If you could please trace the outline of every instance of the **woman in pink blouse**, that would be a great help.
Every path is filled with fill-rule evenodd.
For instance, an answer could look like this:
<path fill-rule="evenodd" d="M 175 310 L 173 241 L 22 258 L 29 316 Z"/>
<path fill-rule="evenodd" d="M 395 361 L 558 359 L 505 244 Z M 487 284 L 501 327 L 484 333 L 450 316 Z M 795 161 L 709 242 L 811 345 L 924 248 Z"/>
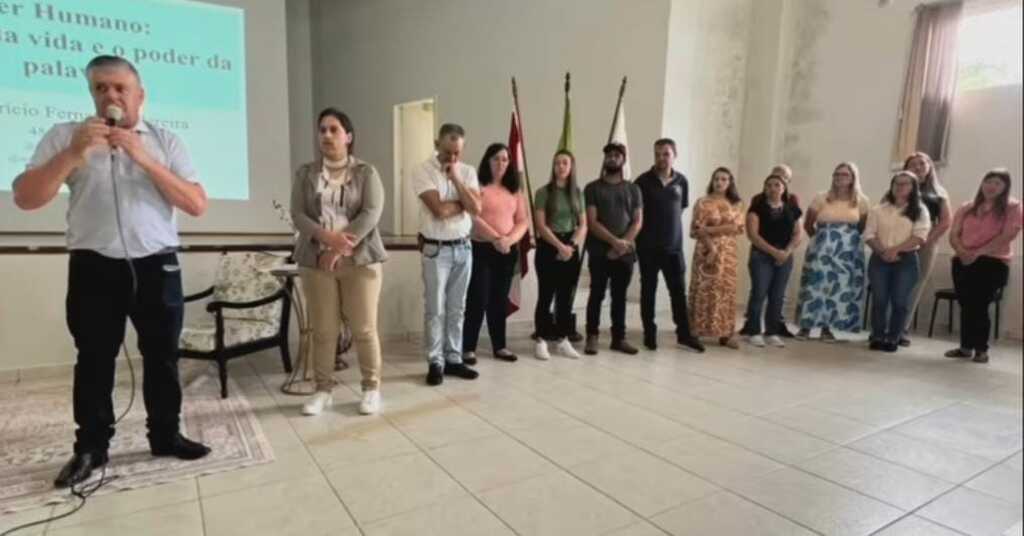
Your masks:
<path fill-rule="evenodd" d="M 978 363 L 988 363 L 988 342 L 990 327 L 988 309 L 997 291 L 1008 283 L 1009 263 L 1013 255 L 1012 244 L 1022 229 L 1022 202 L 1010 196 L 1011 180 L 1009 172 L 1004 169 L 994 169 L 985 174 L 974 200 L 961 206 L 954 218 L 949 240 L 956 254 L 952 262 L 952 274 L 956 292 L 961 308 L 961 338 L 959 347 L 946 353 L 947 358 L 971 358 Z"/>
<path fill-rule="evenodd" d="M 510 165 L 510 154 L 507 145 L 495 143 L 487 147 L 479 167 L 478 176 L 481 189 L 481 213 L 473 218 L 472 242 L 473 248 L 472 273 L 466 300 L 466 312 L 462 343 L 464 364 L 476 364 L 476 348 L 485 313 L 494 357 L 506 361 L 516 361 L 518 357 L 506 348 L 506 328 L 507 300 L 518 255 L 518 244 L 528 230 L 527 210 L 515 166 Z"/>

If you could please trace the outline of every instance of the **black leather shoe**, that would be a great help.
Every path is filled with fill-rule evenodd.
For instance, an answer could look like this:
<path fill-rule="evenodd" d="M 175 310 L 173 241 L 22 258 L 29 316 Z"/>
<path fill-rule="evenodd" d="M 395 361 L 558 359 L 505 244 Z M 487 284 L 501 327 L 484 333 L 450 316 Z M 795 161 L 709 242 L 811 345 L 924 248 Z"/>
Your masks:
<path fill-rule="evenodd" d="M 883 341 L 874 340 L 869 341 L 869 349 L 873 351 L 883 351 L 885 344 Z"/>
<path fill-rule="evenodd" d="M 442 365 L 434 364 L 430 364 L 427 376 L 426 377 L 426 383 L 431 386 L 441 385 L 443 382 L 444 368 Z"/>
<path fill-rule="evenodd" d="M 677 344 L 681 347 L 685 347 L 690 349 L 697 353 L 704 353 L 706 349 L 704 345 L 695 337 L 678 337 L 677 340 Z"/>
<path fill-rule="evenodd" d="M 888 341 L 883 343 L 881 350 L 887 353 L 894 353 L 898 351 L 899 347 L 897 342 Z"/>
<path fill-rule="evenodd" d="M 777 334 L 783 338 L 795 338 L 795 336 L 788 328 L 784 322 L 783 322 Z"/>
<path fill-rule="evenodd" d="M 651 351 L 656 351 L 658 347 L 657 342 L 657 336 L 654 334 L 645 334 L 643 339 L 644 341 L 643 343 L 646 348 Z"/>
<path fill-rule="evenodd" d="M 515 362 L 518 360 L 518 356 L 506 349 L 502 349 L 497 351 L 492 354 L 496 359 L 508 362 Z M 467 362 L 464 358 L 462 362 L 466 365 L 476 365 L 475 361 L 473 362 Z"/>
<path fill-rule="evenodd" d="M 444 366 L 444 375 L 455 376 L 464 379 L 471 380 L 475 379 L 479 376 L 478 372 L 461 363 L 449 363 Z"/>
<path fill-rule="evenodd" d="M 636 355 L 639 351 L 625 340 L 618 340 L 612 342 L 610 346 L 611 350 L 623 353 L 629 355 Z"/>
<path fill-rule="evenodd" d="M 54 486 L 58 488 L 66 488 L 88 480 L 92 473 L 93 469 L 99 468 L 105 465 L 108 461 L 108 455 L 105 453 L 85 452 L 87 453 L 74 454 L 70 460 L 65 464 L 54 481 Z"/>
<path fill-rule="evenodd" d="M 151 442 L 151 455 L 159 457 L 173 457 L 184 460 L 195 460 L 206 456 L 211 452 L 210 448 L 200 443 L 188 439 L 180 434 L 176 434 L 170 441 L 162 442 Z"/>

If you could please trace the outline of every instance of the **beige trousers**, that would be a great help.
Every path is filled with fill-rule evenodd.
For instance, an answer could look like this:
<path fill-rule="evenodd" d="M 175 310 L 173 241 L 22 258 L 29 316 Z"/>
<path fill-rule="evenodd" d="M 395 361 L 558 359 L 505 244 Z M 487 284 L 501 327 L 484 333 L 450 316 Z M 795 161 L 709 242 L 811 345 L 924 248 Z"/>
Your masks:
<path fill-rule="evenodd" d="M 382 284 L 382 269 L 380 263 L 364 266 L 339 265 L 333 272 L 304 267 L 300 268 L 300 275 L 306 297 L 307 307 L 313 334 L 313 348 L 312 353 L 315 383 L 318 391 L 330 391 L 337 383 L 333 376 L 336 350 L 342 322 L 347 323 L 351 331 L 361 370 L 363 391 L 379 389 L 381 369 L 381 350 L 377 327 L 378 307 Z"/>
<path fill-rule="evenodd" d="M 918 249 L 919 269 L 919 277 L 911 296 L 911 300 L 910 305 L 907 311 L 907 317 L 904 332 L 909 332 L 912 324 L 915 313 L 933 270 L 937 254 L 938 246 L 938 241 L 928 246 Z"/>

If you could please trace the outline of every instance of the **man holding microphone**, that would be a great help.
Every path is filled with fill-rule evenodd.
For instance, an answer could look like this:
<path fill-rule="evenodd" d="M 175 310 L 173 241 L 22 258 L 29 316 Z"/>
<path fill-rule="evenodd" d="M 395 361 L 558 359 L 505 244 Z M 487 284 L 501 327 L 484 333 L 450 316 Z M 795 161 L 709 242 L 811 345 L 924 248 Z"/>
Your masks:
<path fill-rule="evenodd" d="M 14 203 L 23 210 L 39 209 L 53 200 L 63 184 L 69 187 L 67 245 L 70 255 L 65 319 L 78 351 L 74 374 L 73 414 L 77 426 L 74 453 L 55 480 L 56 487 L 67 487 L 87 480 L 93 470 L 106 464 L 115 422 L 112 399 L 116 358 L 124 338 L 127 318 L 138 332 L 138 346 L 143 358 L 143 392 L 147 415 L 148 438 L 152 455 L 192 460 L 208 455 L 210 448 L 187 439 L 179 433 L 182 394 L 177 370 L 178 344 L 184 309 L 180 266 L 175 253 L 179 245 L 175 209 L 200 217 L 206 210 L 207 199 L 185 146 L 175 134 L 140 119 L 145 95 L 138 72 L 129 61 L 113 56 L 99 56 L 90 61 L 85 70 L 97 115 L 81 123 L 56 123 L 40 141 L 25 171 L 13 180 Z"/>

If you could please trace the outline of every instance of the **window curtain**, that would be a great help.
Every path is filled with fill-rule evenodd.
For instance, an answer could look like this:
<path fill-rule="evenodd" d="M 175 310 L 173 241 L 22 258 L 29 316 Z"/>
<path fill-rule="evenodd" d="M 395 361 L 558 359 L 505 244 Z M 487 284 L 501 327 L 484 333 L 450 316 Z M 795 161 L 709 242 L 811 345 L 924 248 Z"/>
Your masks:
<path fill-rule="evenodd" d="M 892 162 L 901 162 L 906 155 L 916 151 L 926 152 L 937 162 L 943 162 L 946 158 L 948 137 L 957 77 L 957 52 L 959 25 L 964 5 L 961 1 L 918 6 L 910 55 L 899 113 L 898 132 Z"/>

